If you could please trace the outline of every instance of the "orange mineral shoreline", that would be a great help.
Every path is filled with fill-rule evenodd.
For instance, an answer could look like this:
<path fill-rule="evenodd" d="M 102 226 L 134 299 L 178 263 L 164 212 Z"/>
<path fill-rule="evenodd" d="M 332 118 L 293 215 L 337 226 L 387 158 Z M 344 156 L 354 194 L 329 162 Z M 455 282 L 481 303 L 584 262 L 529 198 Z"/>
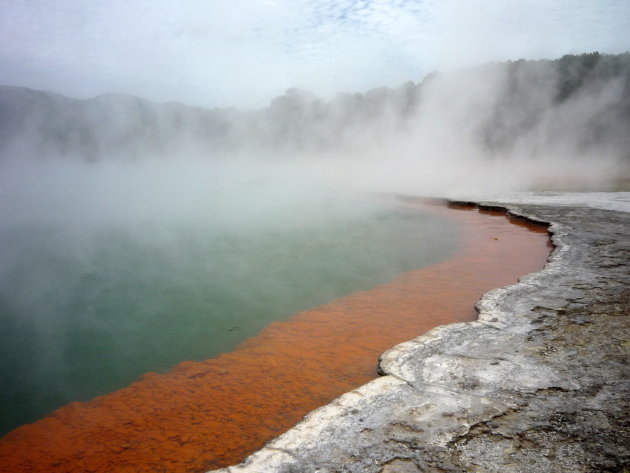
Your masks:
<path fill-rule="evenodd" d="M 546 228 L 521 221 L 508 221 L 503 212 L 479 211 L 474 207 L 460 206 L 458 210 L 434 205 L 431 209 L 452 219 L 461 235 L 460 249 L 451 259 L 423 269 L 402 274 L 393 281 L 370 290 L 356 293 L 295 315 L 287 321 L 274 323 L 233 351 L 203 362 L 183 362 L 165 375 L 149 373 L 129 386 L 86 403 L 70 403 L 37 422 L 16 429 L 0 439 L 0 473 L 36 472 L 200 472 L 236 463 L 294 425 L 308 412 L 376 377 L 376 360 L 383 351 L 441 324 L 473 320 L 476 315 L 472 305 L 488 290 L 516 282 L 518 276 L 542 269 L 551 247 Z M 412 200 L 405 205 L 418 206 Z"/>

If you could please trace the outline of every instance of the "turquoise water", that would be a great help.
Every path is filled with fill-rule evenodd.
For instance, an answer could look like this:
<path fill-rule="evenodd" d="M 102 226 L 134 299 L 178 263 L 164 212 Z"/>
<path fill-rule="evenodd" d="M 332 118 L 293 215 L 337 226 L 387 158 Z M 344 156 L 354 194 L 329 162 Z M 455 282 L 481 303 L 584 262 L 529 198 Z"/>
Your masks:
<path fill-rule="evenodd" d="M 164 372 L 183 360 L 203 360 L 229 350 L 274 320 L 283 320 L 296 312 L 393 279 L 397 274 L 445 259 L 456 246 L 452 227 L 439 217 L 366 203 L 359 211 L 339 214 L 321 207 L 314 216 L 296 209 L 288 219 L 281 215 L 243 225 L 214 225 L 212 219 L 185 222 L 105 224 L 87 227 L 65 224 L 17 224 L 0 229 L 0 434 L 38 418 L 70 401 L 82 401 L 127 385 L 146 371 Z"/>

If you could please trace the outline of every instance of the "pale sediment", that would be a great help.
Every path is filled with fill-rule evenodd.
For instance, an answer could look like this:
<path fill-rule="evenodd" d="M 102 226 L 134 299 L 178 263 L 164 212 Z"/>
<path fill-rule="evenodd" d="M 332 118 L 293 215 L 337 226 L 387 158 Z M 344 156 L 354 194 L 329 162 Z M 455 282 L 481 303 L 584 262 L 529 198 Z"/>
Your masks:
<path fill-rule="evenodd" d="M 570 199 L 559 203 L 540 194 L 522 198 L 520 202 L 508 199 L 478 203 L 482 205 L 508 208 L 512 215 L 549 223 L 555 248 L 544 270 L 522 277 L 517 284 L 487 292 L 478 303 L 479 319 L 474 322 L 441 326 L 420 337 L 396 346 L 382 355 L 379 368 L 383 375 L 306 416 L 303 421 L 237 466 L 217 470 L 225 473 L 354 472 L 552 472 L 626 471 L 630 461 L 630 437 L 628 433 L 630 387 L 628 370 L 630 297 L 630 218 L 629 207 L 630 195 L 624 193 L 621 204 L 617 193 L 606 206 L 606 196 L 599 195 L 596 207 Z"/>

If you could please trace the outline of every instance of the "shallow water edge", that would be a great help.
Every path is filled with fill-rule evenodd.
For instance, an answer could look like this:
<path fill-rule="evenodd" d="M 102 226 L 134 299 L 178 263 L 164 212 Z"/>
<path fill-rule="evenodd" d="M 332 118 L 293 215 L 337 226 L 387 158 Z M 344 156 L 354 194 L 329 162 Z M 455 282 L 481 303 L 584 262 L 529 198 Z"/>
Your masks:
<path fill-rule="evenodd" d="M 494 287 L 515 281 L 518 275 L 539 269 L 548 255 L 547 231 L 543 228 L 530 232 L 509 223 L 503 212 L 487 211 L 480 213 L 475 209 L 451 210 L 438 206 L 433 210 L 456 215 L 466 244 L 455 257 L 424 270 L 405 273 L 394 281 L 369 291 L 363 291 L 295 316 L 286 324 L 274 324 L 236 351 L 202 363 L 182 363 L 168 377 L 150 373 L 129 387 L 85 404 L 72 404 L 41 421 L 17 430 L 0 441 L 1 465 L 45 472 L 53 465 L 56 471 L 97 470 L 132 471 L 197 471 L 234 462 L 295 424 L 307 412 L 376 377 L 376 358 L 386 349 L 440 324 L 473 320 L 476 315 L 472 307 L 482 293 Z M 349 338 L 365 341 L 349 345 Z M 408 200 L 407 205 L 419 205 L 416 200 Z M 526 266 L 514 265 L 518 259 Z M 331 325 L 331 320 L 344 320 Z"/>
<path fill-rule="evenodd" d="M 528 196 L 506 201 L 475 201 L 485 208 L 504 207 L 513 215 L 539 222 L 549 222 L 555 248 L 544 270 L 522 277 L 518 283 L 487 292 L 477 304 L 478 321 L 439 327 L 422 336 L 394 347 L 381 356 L 380 369 L 384 376 L 338 398 L 334 402 L 308 415 L 303 422 L 240 464 L 217 472 L 352 472 L 487 471 L 536 472 L 563 471 L 619 471 L 628 464 L 630 440 L 624 426 L 628 421 L 630 385 L 627 381 L 629 348 L 623 336 L 630 328 L 630 246 L 626 243 L 630 228 L 630 205 L 618 207 L 619 196 L 609 196 L 606 206 L 580 203 L 559 203 L 538 194 L 535 205 L 528 203 Z M 626 194 L 621 201 L 630 202 Z"/>

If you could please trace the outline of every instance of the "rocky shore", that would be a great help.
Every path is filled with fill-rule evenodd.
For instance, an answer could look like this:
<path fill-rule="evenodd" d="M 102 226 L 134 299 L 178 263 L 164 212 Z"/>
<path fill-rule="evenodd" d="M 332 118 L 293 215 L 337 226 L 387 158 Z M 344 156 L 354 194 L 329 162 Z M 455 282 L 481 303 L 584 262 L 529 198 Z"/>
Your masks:
<path fill-rule="evenodd" d="M 626 472 L 630 466 L 630 436 L 628 432 L 630 390 L 628 356 L 630 349 L 630 193 L 606 194 L 530 194 L 473 201 L 483 207 L 507 208 L 511 215 L 548 224 L 555 248 L 544 270 L 522 277 L 517 284 L 490 291 L 477 303 L 478 321 L 442 326 L 384 353 L 378 363 L 381 376 L 306 416 L 302 422 L 239 465 L 215 471 L 224 473 L 357 472 L 371 473 L 464 472 Z"/>

